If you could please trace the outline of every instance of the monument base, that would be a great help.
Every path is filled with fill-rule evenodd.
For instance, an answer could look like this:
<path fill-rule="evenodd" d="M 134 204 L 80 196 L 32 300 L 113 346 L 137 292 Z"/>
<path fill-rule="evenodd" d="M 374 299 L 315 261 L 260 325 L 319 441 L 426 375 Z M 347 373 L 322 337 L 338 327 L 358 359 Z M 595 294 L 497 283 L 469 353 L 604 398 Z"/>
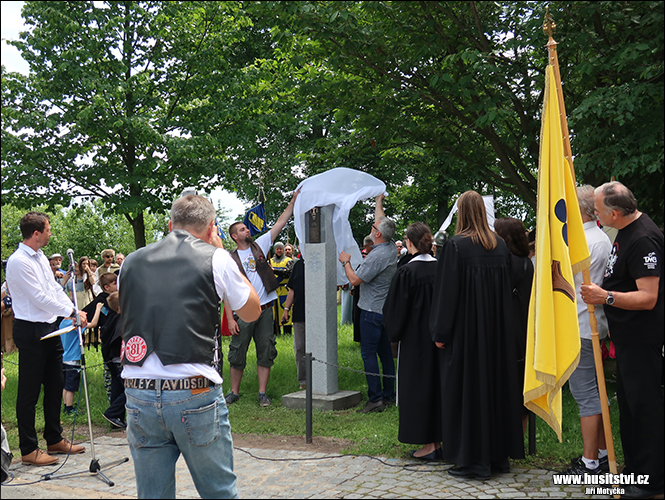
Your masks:
<path fill-rule="evenodd" d="M 327 411 L 344 410 L 359 405 L 362 399 L 361 393 L 357 391 L 339 391 L 333 394 L 327 395 L 314 393 L 312 396 L 312 408 Z M 281 399 L 282 406 L 291 409 L 306 409 L 306 389 L 289 394 L 283 395 Z"/>

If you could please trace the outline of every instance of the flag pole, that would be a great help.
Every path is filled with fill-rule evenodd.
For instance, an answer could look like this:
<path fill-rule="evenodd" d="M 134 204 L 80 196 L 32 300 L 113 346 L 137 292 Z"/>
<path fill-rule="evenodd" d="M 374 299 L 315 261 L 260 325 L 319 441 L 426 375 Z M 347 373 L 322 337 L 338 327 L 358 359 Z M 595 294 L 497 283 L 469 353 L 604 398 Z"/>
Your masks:
<path fill-rule="evenodd" d="M 599 391 L 603 425 L 606 442 L 610 472 L 617 474 L 616 459 L 609 411 L 603 364 L 595 313 L 595 308 L 593 304 L 587 304 L 590 324 L 595 365 Z M 573 181 L 575 182 L 575 173 L 563 94 L 556 47 L 558 43 L 552 38 L 556 26 L 547 7 L 543 29 L 549 39 L 547 45 L 549 57 L 549 63 L 553 68 L 559 105 L 563 137 L 564 153 L 570 167 Z M 583 282 L 587 285 L 591 283 L 588 267 L 583 270 Z"/>

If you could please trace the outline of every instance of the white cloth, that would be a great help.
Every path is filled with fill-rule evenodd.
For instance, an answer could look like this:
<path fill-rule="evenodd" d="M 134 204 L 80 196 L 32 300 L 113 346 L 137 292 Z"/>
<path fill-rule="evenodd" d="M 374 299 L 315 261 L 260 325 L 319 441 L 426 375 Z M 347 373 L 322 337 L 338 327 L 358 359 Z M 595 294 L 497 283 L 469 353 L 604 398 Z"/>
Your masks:
<path fill-rule="evenodd" d="M 590 254 L 591 262 L 589 269 L 591 283 L 602 284 L 606 265 L 612 248 L 612 244 L 607 234 L 600 229 L 595 221 L 584 222 L 583 226 Z M 574 275 L 574 285 L 577 297 L 577 309 L 580 332 L 580 337 L 586 339 L 591 339 L 591 330 L 589 319 L 588 307 L 581 297 L 581 286 L 583 282 L 583 273 L 580 272 Z M 597 329 L 599 333 L 599 338 L 602 339 L 606 337 L 608 330 L 608 325 L 604 310 L 602 305 L 595 305 L 595 312 L 597 323 Z"/>
<path fill-rule="evenodd" d="M 350 210 L 358 201 L 375 197 L 381 194 L 387 194 L 385 183 L 366 173 L 351 169 L 341 167 L 332 169 L 304 180 L 299 185 L 300 192 L 295 202 L 294 211 L 294 219 L 296 236 L 301 243 L 300 247 L 302 255 L 306 258 L 305 251 L 305 235 L 306 213 L 313 208 L 334 205 L 332 225 L 338 255 L 343 251 L 350 254 L 351 265 L 354 269 L 362 263 L 363 259 L 358 245 L 354 239 L 348 218 Z M 340 262 L 336 258 L 337 272 L 337 286 L 348 283 L 348 279 Z"/>
<path fill-rule="evenodd" d="M 70 317 L 73 309 L 73 303 L 67 296 L 60 285 L 56 282 L 48 260 L 41 248 L 37 251 L 20 242 L 18 249 L 9 257 L 6 274 L 7 284 L 11 291 L 13 312 L 16 319 L 33 322 L 52 323 L 60 316 Z"/>
<path fill-rule="evenodd" d="M 244 250 L 238 249 L 238 256 L 249 281 L 257 292 L 261 305 L 265 305 L 269 302 L 277 299 L 277 294 L 275 290 L 267 294 L 262 280 L 256 269 L 256 263 L 252 252 L 251 247 Z M 268 231 L 254 241 L 260 248 L 266 257 L 272 244 L 271 233 L 272 232 Z M 237 309 L 232 307 L 233 311 Z"/>
<path fill-rule="evenodd" d="M 137 378 L 158 379 L 176 379 L 187 378 L 202 375 L 217 384 L 223 383 L 220 375 L 212 366 L 201 363 L 181 363 L 164 366 L 158 356 L 153 352 L 146 359 L 142 366 L 125 365 L 120 376 L 127 379 Z M 227 251 L 220 248 L 213 253 L 212 262 L 213 277 L 217 293 L 220 298 L 228 301 L 231 308 L 236 311 L 245 305 L 250 295 L 250 290 L 243 278 L 235 262 Z"/>
<path fill-rule="evenodd" d="M 95 295 L 96 296 L 102 293 L 103 291 L 99 283 L 99 269 L 98 267 L 95 271 L 94 275 L 95 279 L 95 283 L 93 285 L 93 291 Z"/>
<path fill-rule="evenodd" d="M 494 204 L 493 196 L 482 196 L 485 205 L 488 224 L 491 230 L 494 231 L 494 223 L 495 219 Z M 452 219 L 454 215 L 458 210 L 458 205 L 456 200 L 451 211 L 439 229 L 439 231 L 443 232 L 450 226 Z"/>

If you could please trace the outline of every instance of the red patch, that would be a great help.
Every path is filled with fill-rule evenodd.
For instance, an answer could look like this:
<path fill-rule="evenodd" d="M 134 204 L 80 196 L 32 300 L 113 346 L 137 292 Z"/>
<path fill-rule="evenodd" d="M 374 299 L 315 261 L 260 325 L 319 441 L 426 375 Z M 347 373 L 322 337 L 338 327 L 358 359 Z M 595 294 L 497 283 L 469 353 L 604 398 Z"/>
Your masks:
<path fill-rule="evenodd" d="M 124 352 L 128 362 L 134 363 L 138 363 L 145 357 L 147 350 L 147 345 L 144 339 L 139 336 L 134 336 L 128 340 L 125 346 Z"/>

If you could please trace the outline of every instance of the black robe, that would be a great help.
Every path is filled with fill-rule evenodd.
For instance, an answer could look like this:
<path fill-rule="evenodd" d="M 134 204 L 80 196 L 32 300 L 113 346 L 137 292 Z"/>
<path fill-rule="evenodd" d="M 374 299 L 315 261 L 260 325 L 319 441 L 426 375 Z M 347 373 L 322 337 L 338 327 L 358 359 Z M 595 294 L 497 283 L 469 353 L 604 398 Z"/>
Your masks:
<path fill-rule="evenodd" d="M 513 254 L 511 255 L 512 269 L 512 274 L 511 278 L 513 290 L 513 297 L 514 317 L 516 332 L 518 369 L 518 373 L 520 384 L 523 388 L 524 377 L 529 303 L 534 274 L 534 267 L 531 261 L 528 257 L 522 257 Z M 528 414 L 528 411 L 524 405 L 522 409 L 522 414 Z"/>
<path fill-rule="evenodd" d="M 480 244 L 474 244 L 471 238 L 458 235 L 444 243 L 438 264 L 432 308 L 431 323 L 432 340 L 445 343 L 441 374 L 442 396 L 442 430 L 444 458 L 461 466 L 476 464 L 488 465 L 508 457 L 524 458 L 521 419 L 522 393 L 517 372 L 517 347 L 516 332 L 513 322 L 513 296 L 511 284 L 511 255 L 505 243 L 499 237 L 495 249 L 488 251 Z"/>
<path fill-rule="evenodd" d="M 441 432 L 439 360 L 443 354 L 432 341 L 429 331 L 429 322 L 437 261 L 425 262 L 412 260 L 399 268 L 392 281 L 390 289 L 383 308 L 384 325 L 391 341 L 399 343 L 397 378 L 397 400 L 399 412 L 399 425 L 398 440 L 403 443 L 416 444 L 426 444 L 441 441 Z"/>

